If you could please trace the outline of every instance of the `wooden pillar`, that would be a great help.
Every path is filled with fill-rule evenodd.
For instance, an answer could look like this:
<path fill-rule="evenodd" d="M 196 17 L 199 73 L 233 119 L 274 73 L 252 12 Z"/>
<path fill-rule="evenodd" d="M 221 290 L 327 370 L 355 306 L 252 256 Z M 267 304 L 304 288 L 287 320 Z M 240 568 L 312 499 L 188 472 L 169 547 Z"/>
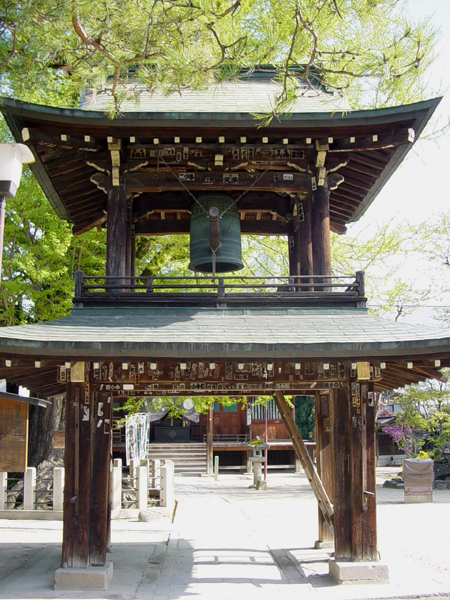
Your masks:
<path fill-rule="evenodd" d="M 289 261 L 289 275 L 292 277 L 300 275 L 300 244 L 298 226 L 296 229 L 296 223 L 294 219 L 289 225 L 288 245 Z"/>
<path fill-rule="evenodd" d="M 308 196 L 299 204 L 303 207 L 299 220 L 299 249 L 300 275 L 305 276 L 314 275 L 313 262 L 313 250 L 311 224 L 311 191 L 309 191 Z"/>
<path fill-rule="evenodd" d="M 127 198 L 124 180 L 121 177 L 119 186 L 111 186 L 108 192 L 107 213 L 107 246 L 106 269 L 106 275 L 111 276 L 122 277 L 126 275 L 126 259 L 127 237 Z"/>
<path fill-rule="evenodd" d="M 92 417 L 90 385 L 83 381 L 66 383 L 66 421 L 65 444 L 65 479 L 63 525 L 62 567 L 80 568 L 89 566 L 90 497 Z M 74 379 L 80 379 L 85 377 L 84 371 L 85 363 L 76 363 L 77 373 L 81 376 Z M 75 373 L 73 364 L 72 373 Z"/>
<path fill-rule="evenodd" d="M 130 275 L 133 277 L 137 276 L 136 275 L 136 244 L 135 227 L 133 224 L 131 227 L 131 256 Z"/>
<path fill-rule="evenodd" d="M 207 475 L 213 475 L 213 414 L 214 408 L 213 404 L 208 408 L 207 419 L 206 447 L 207 461 Z"/>
<path fill-rule="evenodd" d="M 351 442 L 350 429 L 350 412 L 351 398 L 348 386 L 335 390 L 333 429 L 332 435 L 334 460 L 334 524 L 335 546 L 335 561 L 352 559 L 352 514 L 351 489 L 352 485 L 350 467 Z"/>
<path fill-rule="evenodd" d="M 370 405 L 372 401 L 369 392 L 373 394 L 372 384 L 368 382 L 360 382 L 353 378 L 350 382 L 350 387 L 336 390 L 336 398 L 334 410 L 333 445 L 335 460 L 335 475 L 334 479 L 335 509 L 334 517 L 335 533 L 335 561 L 378 561 L 376 523 L 375 468 L 375 407 Z"/>
<path fill-rule="evenodd" d="M 375 466 L 375 420 L 374 407 L 368 406 L 369 388 L 374 386 L 368 382 L 360 382 L 356 398 L 356 403 L 352 397 L 352 434 L 351 457 L 352 479 L 352 561 L 378 561 L 377 544 Z"/>
<path fill-rule="evenodd" d="M 93 566 L 103 566 L 106 561 L 106 550 L 108 543 L 110 456 L 112 405 L 112 399 L 92 393 L 92 371 L 86 371 L 86 362 L 72 363 L 71 374 L 73 381 L 67 383 L 66 396 L 65 479 L 63 525 L 62 567 L 83 568 Z"/>
<path fill-rule="evenodd" d="M 105 565 L 107 547 L 110 543 L 109 536 L 110 502 L 109 492 L 110 486 L 111 456 L 110 450 L 111 444 L 112 398 L 98 392 L 93 394 L 92 439 L 92 465 L 91 488 L 91 508 L 89 554 L 89 561 L 91 566 L 101 566 Z"/>
<path fill-rule="evenodd" d="M 127 211 L 126 234 L 126 273 L 127 277 L 135 277 L 135 228 L 133 222 L 133 202 L 132 197 L 127 203 Z"/>
<path fill-rule="evenodd" d="M 332 412 L 332 395 L 329 393 L 317 393 L 315 397 L 316 441 L 317 471 L 330 501 L 334 504 L 333 454 L 331 434 Z M 334 540 L 334 531 L 325 518 L 321 510 L 319 510 L 319 536 L 315 546 L 320 547 L 324 544 L 331 544 Z"/>
<path fill-rule="evenodd" d="M 318 186 L 316 190 L 312 192 L 311 209 L 312 250 L 313 256 L 313 267 L 315 275 L 331 275 L 331 256 L 330 233 L 329 196 L 329 190 L 326 177 L 323 186 Z"/>

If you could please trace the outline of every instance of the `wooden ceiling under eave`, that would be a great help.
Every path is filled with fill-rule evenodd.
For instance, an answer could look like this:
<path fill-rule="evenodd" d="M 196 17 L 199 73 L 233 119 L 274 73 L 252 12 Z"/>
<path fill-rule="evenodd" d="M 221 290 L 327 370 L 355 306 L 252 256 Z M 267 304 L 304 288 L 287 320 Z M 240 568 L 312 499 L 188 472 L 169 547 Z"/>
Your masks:
<path fill-rule="evenodd" d="M 257 128 L 257 123 L 250 115 L 204 114 L 175 114 L 133 113 L 110 120 L 104 114 L 73 109 L 57 109 L 2 99 L 2 110 L 16 141 L 27 143 L 37 160 L 31 168 L 57 214 L 72 223 L 77 235 L 106 222 L 107 198 L 103 179 L 111 169 L 110 141 L 120 141 L 120 170 L 132 195 L 136 235 L 188 234 L 193 198 L 212 191 L 224 193 L 236 200 L 242 195 L 238 203 L 242 234 L 288 235 L 294 204 L 306 196 L 311 178 L 316 175 L 319 149 L 325 152 L 325 168 L 331 185 L 330 212 L 331 230 L 344 234 L 348 224 L 360 218 L 406 155 L 439 103 L 438 99 L 395 108 L 353 112 L 343 115 L 327 113 L 298 113 L 264 128 Z"/>
<path fill-rule="evenodd" d="M 11 367 L 4 367 L 5 361 L 0 356 L 0 378 L 5 379 L 9 382 L 29 389 L 32 395 L 48 399 L 65 394 L 66 385 L 58 380 L 58 366 L 65 366 L 61 358 L 45 358 L 40 356 L 38 361 L 39 367 L 37 367 L 33 357 L 16 356 L 9 354 L 8 359 L 11 363 Z M 446 382 L 447 378 L 440 374 L 439 370 L 433 366 L 434 360 L 424 359 L 414 361 L 413 368 L 409 369 L 402 361 L 390 361 L 382 371 L 382 379 L 375 381 L 373 389 L 377 392 L 389 391 L 395 389 L 422 382 L 431 377 Z M 440 355 L 443 367 L 450 367 L 450 352 L 446 355 Z M 185 394 L 190 395 L 196 394 L 191 389 Z M 298 394 L 302 391 L 299 387 Z M 378 360 L 373 364 L 379 364 Z M 180 391 L 179 396 L 184 394 Z M 296 392 L 291 390 L 291 394 Z M 138 356 L 135 360 L 139 360 Z M 238 395 L 242 395 L 241 391 Z"/>

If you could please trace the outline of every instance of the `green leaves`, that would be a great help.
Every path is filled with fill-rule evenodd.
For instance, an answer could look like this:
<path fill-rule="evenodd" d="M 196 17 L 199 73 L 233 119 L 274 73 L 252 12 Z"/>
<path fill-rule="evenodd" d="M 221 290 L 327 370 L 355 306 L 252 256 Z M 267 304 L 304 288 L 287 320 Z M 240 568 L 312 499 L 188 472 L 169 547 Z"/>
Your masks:
<path fill-rule="evenodd" d="M 3 325 L 13 325 L 38 321 L 52 320 L 67 315 L 71 309 L 74 290 L 73 283 L 74 272 L 80 268 L 91 274 L 105 274 L 105 233 L 90 232 L 80 237 L 74 237 L 71 232 L 71 226 L 56 215 L 30 171 L 26 166 L 16 198 L 7 201 L 6 210 L 2 282 L 0 293 L 0 320 Z M 1 139 L 8 139 L 6 128 L 2 120 Z"/>
<path fill-rule="evenodd" d="M 299 92 L 297 65 L 303 65 L 303 78 L 313 74 L 318 83 L 347 96 L 354 107 L 391 105 L 420 99 L 424 96 L 426 70 L 433 59 L 436 32 L 427 20 L 418 24 L 408 22 L 396 0 L 263 0 L 154 0 L 148 3 L 137 0 L 101 0 L 93 4 L 90 0 L 30 0 L 21 3 L 5 0 L 0 21 L 0 79 L 4 93 L 23 99 L 29 96 L 29 88 L 45 88 L 56 76 L 73 104 L 82 88 L 93 87 L 111 94 L 113 111 L 120 112 L 124 85 L 134 86 L 136 97 L 144 90 L 159 89 L 167 93 L 207 87 L 214 76 L 220 79 L 236 76 L 235 67 L 251 70 L 268 64 L 275 65 L 281 82 L 279 95 L 267 120 L 289 112 Z M 61 96 L 53 98 L 56 106 L 65 102 Z"/>

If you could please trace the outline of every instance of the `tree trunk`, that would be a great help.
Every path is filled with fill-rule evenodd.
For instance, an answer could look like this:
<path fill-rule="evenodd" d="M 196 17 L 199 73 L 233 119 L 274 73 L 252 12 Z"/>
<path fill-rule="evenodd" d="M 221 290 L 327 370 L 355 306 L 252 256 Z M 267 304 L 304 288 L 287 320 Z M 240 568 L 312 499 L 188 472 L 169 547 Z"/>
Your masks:
<path fill-rule="evenodd" d="M 41 462 L 50 458 L 53 452 L 53 432 L 64 428 L 65 410 L 65 401 L 63 396 L 53 398 L 51 405 L 46 408 L 31 405 L 29 412 L 29 429 L 28 452 L 28 466 L 37 467 Z M 33 395 L 32 391 L 29 395 Z"/>

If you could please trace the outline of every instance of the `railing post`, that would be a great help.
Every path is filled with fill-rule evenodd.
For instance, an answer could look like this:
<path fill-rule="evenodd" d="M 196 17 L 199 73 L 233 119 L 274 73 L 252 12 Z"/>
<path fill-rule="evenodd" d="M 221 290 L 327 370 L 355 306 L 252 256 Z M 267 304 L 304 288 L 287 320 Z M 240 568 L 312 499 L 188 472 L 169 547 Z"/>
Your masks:
<path fill-rule="evenodd" d="M 160 503 L 161 507 L 171 508 L 174 504 L 175 499 L 174 496 L 174 465 L 173 461 L 166 460 L 164 464 L 161 468 L 161 480 Z"/>
<path fill-rule="evenodd" d="M 36 467 L 28 467 L 24 475 L 23 510 L 34 510 L 35 502 L 36 480 Z"/>
<path fill-rule="evenodd" d="M 359 296 L 364 297 L 365 297 L 365 275 L 364 271 L 357 271 L 356 274 L 356 280 L 358 291 Z"/>
<path fill-rule="evenodd" d="M 84 272 L 81 270 L 77 270 L 75 273 L 74 278 L 74 282 L 75 288 L 74 292 L 75 298 L 81 298 L 82 294 L 83 280 L 84 276 Z"/>
<path fill-rule="evenodd" d="M 112 471 L 111 476 L 111 510 L 121 510 L 122 506 L 122 459 L 114 459 Z"/>
<path fill-rule="evenodd" d="M 55 467 L 53 473 L 53 511 L 63 511 L 64 482 L 65 474 L 65 469 L 61 467 Z"/>
<path fill-rule="evenodd" d="M 219 278 L 218 295 L 220 297 L 224 297 L 225 295 L 225 289 L 224 282 L 224 278 Z"/>
<path fill-rule="evenodd" d="M 152 459 L 151 462 L 150 466 L 151 474 L 150 472 L 151 480 L 151 487 L 154 489 L 158 488 L 158 484 L 160 477 L 161 473 L 160 468 L 161 470 L 161 463 L 160 459 Z"/>
<path fill-rule="evenodd" d="M 5 510 L 7 507 L 7 473 L 5 472 L 0 472 L 0 510 Z"/>
<path fill-rule="evenodd" d="M 136 492 L 137 508 L 141 510 L 147 509 L 148 501 L 148 471 L 147 467 L 143 466 L 138 466 L 136 469 L 137 482 L 136 487 Z"/>
<path fill-rule="evenodd" d="M 219 456 L 216 455 L 214 458 L 214 477 L 215 481 L 218 481 L 219 467 Z"/>
<path fill-rule="evenodd" d="M 130 460 L 129 471 L 129 475 L 131 479 L 136 478 L 137 476 L 137 469 L 140 465 L 140 459 L 134 458 Z"/>
<path fill-rule="evenodd" d="M 147 278 L 146 289 L 146 293 L 152 293 L 154 292 L 153 287 L 153 277 L 149 277 Z"/>

